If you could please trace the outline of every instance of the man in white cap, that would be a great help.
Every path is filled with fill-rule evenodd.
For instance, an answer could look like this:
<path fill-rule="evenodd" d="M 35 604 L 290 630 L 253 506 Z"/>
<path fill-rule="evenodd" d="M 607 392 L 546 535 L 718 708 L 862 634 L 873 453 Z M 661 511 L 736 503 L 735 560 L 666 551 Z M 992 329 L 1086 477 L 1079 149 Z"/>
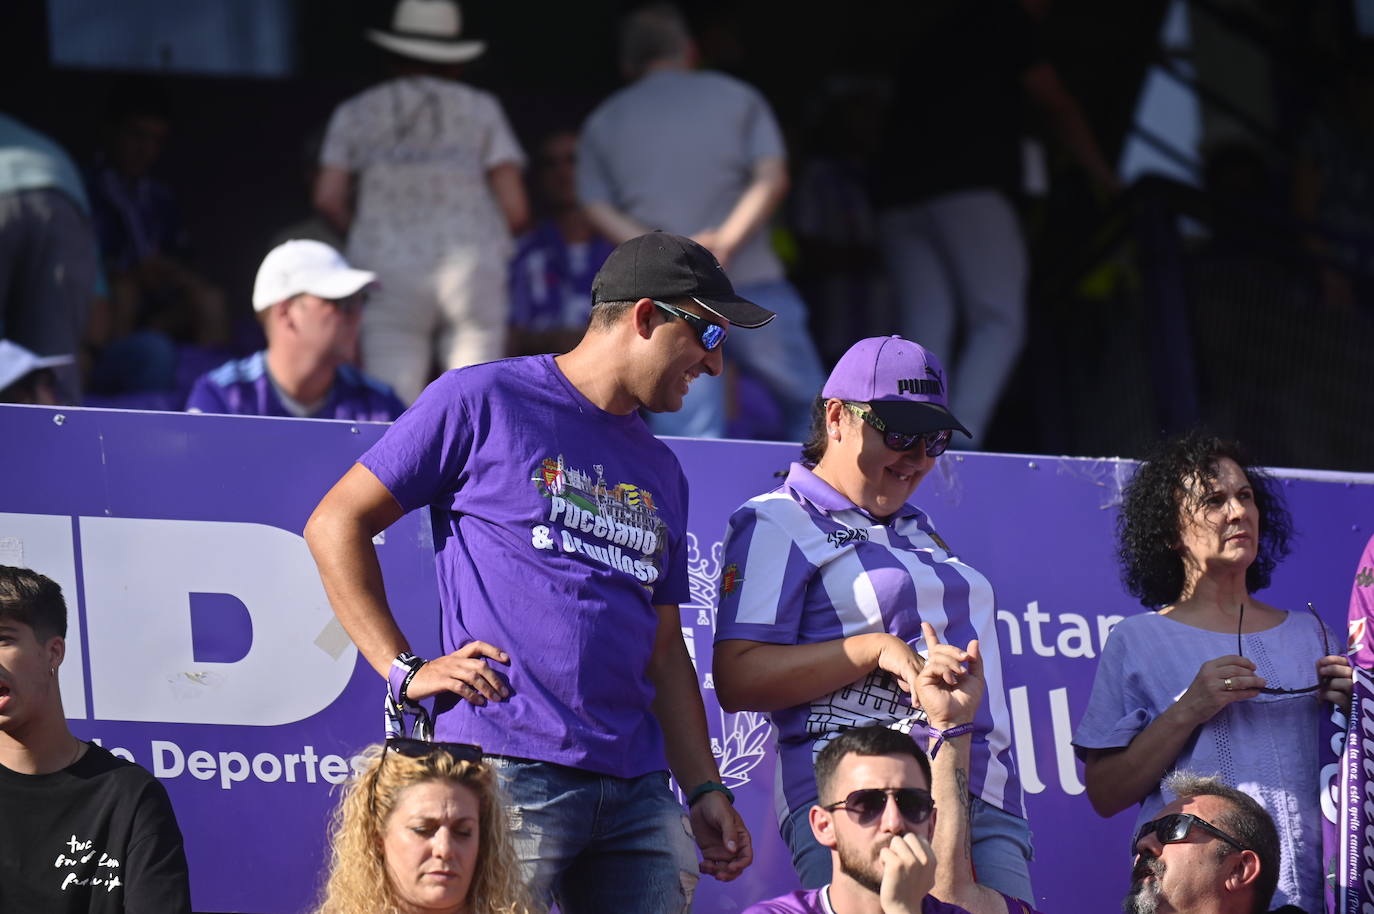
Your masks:
<path fill-rule="evenodd" d="M 496 97 L 458 81 L 459 68 L 485 51 L 484 42 L 463 39 L 459 7 L 451 0 L 399 0 L 390 31 L 371 30 L 367 38 L 391 54 L 395 76 L 342 103 L 333 113 L 323 142 L 314 194 L 316 207 L 348 240 L 346 252 L 351 261 L 383 274 L 388 280 L 363 319 L 362 346 L 365 363 L 409 404 L 439 371 L 503 358 L 508 313 L 507 268 L 513 249 L 512 234 L 522 231 L 530 213 L 520 173 L 526 159 Z"/>
<path fill-rule="evenodd" d="M 376 279 L 375 273 L 353 269 L 334 248 L 313 240 L 291 240 L 271 250 L 260 266 L 255 282 L 253 302 L 268 340 L 268 348 L 243 359 L 224 364 L 197 379 L 188 398 L 187 410 L 192 412 L 390 422 L 405 409 L 390 388 L 354 367 L 363 304 Z"/>
<path fill-rule="evenodd" d="M 71 355 L 60 355 L 41 357 L 12 341 L 0 339 L 0 403 L 36 404 L 41 405 L 61 405 L 63 401 L 59 394 L 57 381 L 52 369 L 58 366 L 69 365 L 75 361 Z"/>

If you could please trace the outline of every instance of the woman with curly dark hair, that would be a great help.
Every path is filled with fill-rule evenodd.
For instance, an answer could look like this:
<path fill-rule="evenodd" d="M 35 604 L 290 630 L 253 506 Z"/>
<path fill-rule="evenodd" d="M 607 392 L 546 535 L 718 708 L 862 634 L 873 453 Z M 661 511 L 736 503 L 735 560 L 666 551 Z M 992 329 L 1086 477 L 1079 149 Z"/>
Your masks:
<path fill-rule="evenodd" d="M 1237 443 L 1194 432 L 1167 441 L 1141 466 L 1125 490 L 1118 525 L 1119 555 L 1126 589 L 1155 611 L 1127 618 L 1114 629 L 1103 650 L 1087 710 L 1075 734 L 1074 745 L 1084 762 L 1087 793 L 1097 813 L 1107 818 L 1138 802 L 1137 825 L 1152 820 L 1166 803 L 1160 781 L 1176 769 L 1211 773 L 1255 798 L 1271 814 L 1279 830 L 1282 858 L 1274 906 L 1290 904 L 1306 911 L 1321 911 L 1318 722 L 1325 702 L 1349 703 L 1353 675 L 1346 659 L 1331 650 L 1340 643 L 1312 613 L 1284 611 L 1254 598 L 1253 593 L 1268 586 L 1274 567 L 1287 554 L 1292 524 L 1274 483 L 1251 462 Z"/>

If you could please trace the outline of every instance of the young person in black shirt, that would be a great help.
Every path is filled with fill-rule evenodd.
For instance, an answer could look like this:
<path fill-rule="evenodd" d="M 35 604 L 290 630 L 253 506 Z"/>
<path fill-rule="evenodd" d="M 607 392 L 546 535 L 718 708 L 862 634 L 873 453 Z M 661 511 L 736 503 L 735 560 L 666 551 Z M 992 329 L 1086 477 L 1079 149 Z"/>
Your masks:
<path fill-rule="evenodd" d="M 147 771 L 73 735 L 66 724 L 57 674 L 66 650 L 67 611 L 60 588 L 51 579 L 26 569 L 0 565 L 0 911 L 41 911 L 47 914 L 176 914 L 190 911 L 188 875 L 182 837 L 165 790 Z"/>

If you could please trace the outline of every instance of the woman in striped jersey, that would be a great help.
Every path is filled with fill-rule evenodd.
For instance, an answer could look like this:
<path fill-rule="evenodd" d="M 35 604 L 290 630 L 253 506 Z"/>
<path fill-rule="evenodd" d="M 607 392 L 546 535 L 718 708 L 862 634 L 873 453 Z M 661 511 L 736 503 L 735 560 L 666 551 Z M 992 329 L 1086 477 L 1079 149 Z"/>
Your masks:
<path fill-rule="evenodd" d="M 1029 835 L 1011 742 L 1010 715 L 1002 678 L 993 591 L 986 578 L 951 551 L 924 512 L 907 501 L 949 444 L 954 430 L 969 434 L 949 411 L 946 375 L 937 358 L 918 344 L 895 336 L 860 340 L 840 359 L 816 402 L 812 436 L 782 485 L 745 503 L 732 515 L 724 546 L 713 668 L 719 703 L 728 710 L 770 711 L 779 740 L 779 824 L 804 887 L 815 888 L 831 879 L 830 853 L 811 834 L 807 815 L 817 796 L 812 760 L 822 747 L 845 729 L 877 723 L 904 732 L 933 747 L 949 734 L 931 732 L 910 698 L 921 665 L 922 621 L 932 623 L 942 643 L 980 641 L 988 692 L 975 721 L 967 789 L 971 795 L 973 856 L 978 882 L 1011 896 L 1034 901 L 1028 871 Z"/>

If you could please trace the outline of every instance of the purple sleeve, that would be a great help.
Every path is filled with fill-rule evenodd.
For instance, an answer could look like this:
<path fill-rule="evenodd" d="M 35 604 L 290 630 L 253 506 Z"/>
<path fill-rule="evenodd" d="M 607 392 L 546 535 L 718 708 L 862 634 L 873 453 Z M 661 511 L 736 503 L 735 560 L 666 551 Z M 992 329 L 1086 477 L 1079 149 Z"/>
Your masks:
<path fill-rule="evenodd" d="M 1371 634 L 1374 630 L 1374 536 L 1366 545 L 1358 563 L 1352 587 L 1348 615 L 1348 648 L 1352 651 L 1350 658 L 1352 664 L 1367 669 L 1374 669 L 1374 646 L 1371 642 Z"/>
<path fill-rule="evenodd" d="M 219 388 L 210 382 L 208 375 L 202 375 L 194 384 L 186 402 L 185 410 L 189 412 L 198 412 L 210 414 L 225 414 L 230 412 L 222 396 Z"/>
<path fill-rule="evenodd" d="M 687 548 L 686 521 L 688 514 L 688 483 L 679 468 L 678 492 L 675 499 L 676 513 L 682 525 L 682 533 L 675 538 L 672 553 L 664 558 L 664 573 L 655 586 L 651 603 L 655 605 L 680 605 L 690 598 L 690 587 L 687 566 Z"/>
<path fill-rule="evenodd" d="M 459 372 L 448 372 L 426 388 L 411 408 L 403 413 L 376 444 L 359 459 L 360 463 L 375 474 L 406 512 L 435 501 L 444 494 L 456 491 L 465 481 L 467 464 L 472 448 L 472 424 L 460 394 Z"/>

